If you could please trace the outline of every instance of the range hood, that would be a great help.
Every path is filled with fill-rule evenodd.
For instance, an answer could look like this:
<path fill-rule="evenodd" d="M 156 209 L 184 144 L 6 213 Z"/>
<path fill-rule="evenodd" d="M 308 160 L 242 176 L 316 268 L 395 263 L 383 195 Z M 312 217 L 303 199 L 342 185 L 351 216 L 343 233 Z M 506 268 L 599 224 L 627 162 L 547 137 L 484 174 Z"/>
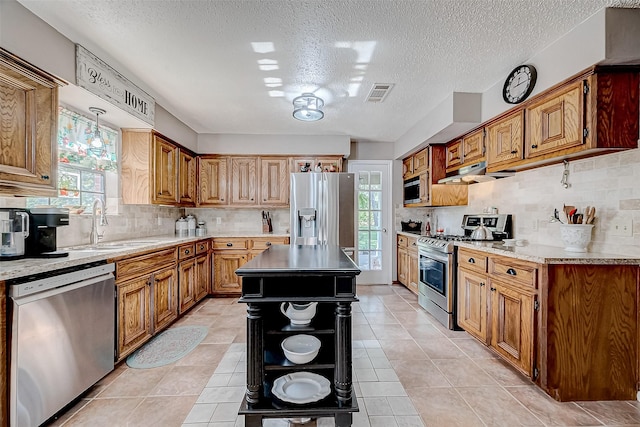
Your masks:
<path fill-rule="evenodd" d="M 513 176 L 515 172 L 502 172 L 486 173 L 486 162 L 482 161 L 475 164 L 463 167 L 458 170 L 456 175 L 450 176 L 439 180 L 438 183 L 443 184 L 471 184 L 477 182 L 485 182 L 505 177 Z"/>

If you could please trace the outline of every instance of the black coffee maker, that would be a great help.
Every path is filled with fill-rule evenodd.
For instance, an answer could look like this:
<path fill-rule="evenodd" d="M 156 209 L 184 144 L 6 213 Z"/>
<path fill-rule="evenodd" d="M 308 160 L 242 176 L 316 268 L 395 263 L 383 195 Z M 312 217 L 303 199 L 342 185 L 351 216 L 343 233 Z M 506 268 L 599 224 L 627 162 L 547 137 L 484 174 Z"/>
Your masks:
<path fill-rule="evenodd" d="M 52 258 L 68 256 L 68 252 L 57 251 L 57 242 L 56 231 L 58 227 L 69 225 L 69 210 L 64 208 L 46 207 L 29 209 L 29 224 L 30 226 L 29 235 L 26 242 L 26 256 L 38 258 Z"/>

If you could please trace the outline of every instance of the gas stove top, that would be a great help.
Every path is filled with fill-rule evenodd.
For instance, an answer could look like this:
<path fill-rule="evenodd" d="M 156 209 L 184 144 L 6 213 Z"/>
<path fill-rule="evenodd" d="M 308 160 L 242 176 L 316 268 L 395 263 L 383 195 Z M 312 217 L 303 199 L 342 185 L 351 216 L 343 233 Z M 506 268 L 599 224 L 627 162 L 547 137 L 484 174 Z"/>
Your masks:
<path fill-rule="evenodd" d="M 418 247 L 427 250 L 432 250 L 445 253 L 452 253 L 454 245 L 453 242 L 459 241 L 463 241 L 467 242 L 472 241 L 478 241 L 480 240 L 473 239 L 469 236 L 463 235 L 437 235 L 435 236 L 423 236 L 418 239 Z"/>

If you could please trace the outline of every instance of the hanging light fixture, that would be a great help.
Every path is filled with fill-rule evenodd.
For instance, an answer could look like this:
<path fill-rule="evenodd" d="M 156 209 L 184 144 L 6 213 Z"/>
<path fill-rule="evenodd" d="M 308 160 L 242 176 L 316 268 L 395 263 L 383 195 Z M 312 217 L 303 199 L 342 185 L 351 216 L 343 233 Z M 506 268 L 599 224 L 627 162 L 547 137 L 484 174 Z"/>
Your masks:
<path fill-rule="evenodd" d="M 106 110 L 100 108 L 94 107 L 89 107 L 89 111 L 96 114 L 96 123 L 95 130 L 91 139 L 90 143 L 92 148 L 102 148 L 103 144 L 99 128 L 99 115 L 106 113 Z"/>
<path fill-rule="evenodd" d="M 320 98 L 311 93 L 304 93 L 300 96 L 294 98 L 293 103 L 294 108 L 293 117 L 302 121 L 316 121 L 322 119 L 324 115 L 322 108 L 324 105 L 324 101 Z"/>

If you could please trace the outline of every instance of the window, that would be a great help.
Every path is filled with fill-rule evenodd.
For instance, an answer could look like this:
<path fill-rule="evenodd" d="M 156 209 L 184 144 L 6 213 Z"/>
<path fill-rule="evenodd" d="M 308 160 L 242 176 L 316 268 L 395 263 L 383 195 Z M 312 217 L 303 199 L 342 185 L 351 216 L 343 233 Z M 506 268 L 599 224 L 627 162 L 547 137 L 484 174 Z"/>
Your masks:
<path fill-rule="evenodd" d="M 99 125 L 103 147 L 97 149 L 90 146 L 90 141 L 95 129 L 95 120 L 80 115 L 63 107 L 59 107 L 58 132 L 58 198 L 28 198 L 26 207 L 32 207 L 40 205 L 49 205 L 61 207 L 72 207 L 71 212 L 79 213 L 90 210 L 94 200 L 98 198 L 106 203 L 107 189 L 107 182 L 113 182 L 112 176 L 117 175 L 117 151 L 118 131 L 103 125 Z"/>

